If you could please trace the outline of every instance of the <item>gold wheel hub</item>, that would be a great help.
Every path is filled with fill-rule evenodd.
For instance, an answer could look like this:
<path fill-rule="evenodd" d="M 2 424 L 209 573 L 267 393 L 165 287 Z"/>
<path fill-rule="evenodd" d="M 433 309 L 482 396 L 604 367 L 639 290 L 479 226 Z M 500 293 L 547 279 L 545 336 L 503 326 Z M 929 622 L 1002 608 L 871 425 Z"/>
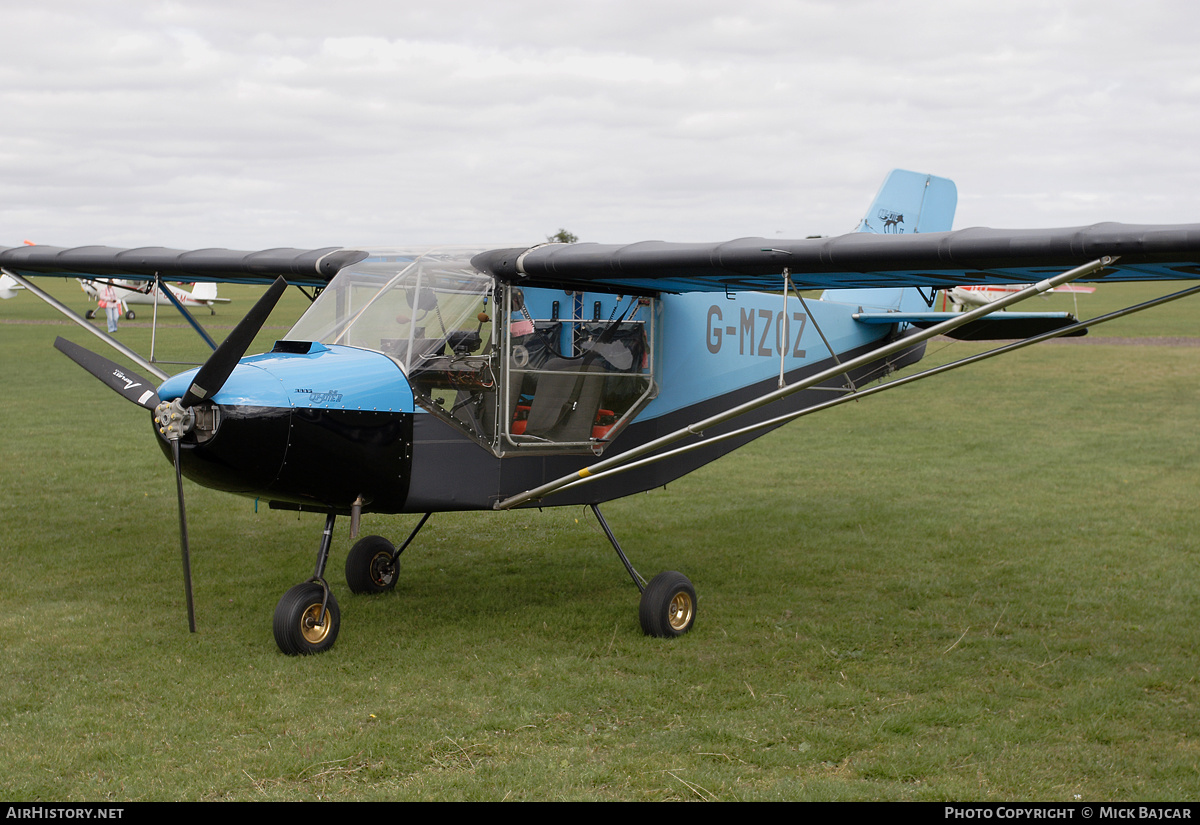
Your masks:
<path fill-rule="evenodd" d="M 681 631 L 686 628 L 691 621 L 694 613 L 694 604 L 690 596 L 685 592 L 678 592 L 672 599 L 668 609 L 668 622 L 675 631 Z"/>
<path fill-rule="evenodd" d="M 327 611 L 324 624 L 318 624 L 323 607 L 320 601 L 309 606 L 301 616 L 300 629 L 305 641 L 315 645 L 321 643 L 329 634 L 332 624 Z"/>

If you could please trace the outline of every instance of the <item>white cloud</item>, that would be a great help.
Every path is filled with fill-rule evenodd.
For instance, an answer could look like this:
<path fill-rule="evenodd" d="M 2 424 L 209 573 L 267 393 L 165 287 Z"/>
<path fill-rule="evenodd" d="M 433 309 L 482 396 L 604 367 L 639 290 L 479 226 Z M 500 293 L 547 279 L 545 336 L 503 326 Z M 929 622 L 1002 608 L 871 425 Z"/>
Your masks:
<path fill-rule="evenodd" d="M 0 137 L 0 238 L 74 244 L 263 247 L 437 241 L 525 243 L 565 226 L 589 240 L 626 241 L 648 238 L 711 240 L 747 235 L 831 233 L 850 230 L 889 168 L 914 168 L 954 177 L 960 186 L 959 225 L 1070 225 L 1108 219 L 1155 223 L 1197 220 L 1200 82 L 1189 34 L 1200 12 L 1184 2 L 1015 2 L 987 6 L 947 2 L 728 2 L 458 3 L 449 8 L 369 2 L 317 5 L 276 2 L 51 2 L 0 10 L 6 31 L 23 32 L 0 57 L 0 99 L 6 126 Z"/>

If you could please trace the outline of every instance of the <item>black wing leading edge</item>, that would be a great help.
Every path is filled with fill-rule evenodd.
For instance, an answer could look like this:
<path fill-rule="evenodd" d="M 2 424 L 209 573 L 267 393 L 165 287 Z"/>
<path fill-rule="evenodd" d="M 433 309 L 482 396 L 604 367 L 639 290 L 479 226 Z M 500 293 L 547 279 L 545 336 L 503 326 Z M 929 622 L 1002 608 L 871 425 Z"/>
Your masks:
<path fill-rule="evenodd" d="M 746 238 L 720 243 L 678 243 L 650 241 L 624 245 L 584 243 L 498 249 L 476 255 L 472 262 L 480 270 L 509 282 L 579 289 L 663 292 L 778 290 L 785 268 L 796 288 L 951 287 L 960 285 L 1033 283 L 1061 270 L 1110 255 L 1120 260 L 1083 280 L 1094 282 L 1149 280 L 1191 280 L 1200 278 L 1200 225 L 1135 225 L 1104 223 L 1085 227 L 1023 230 L 972 229 L 904 235 L 853 233 L 836 237 L 793 240 Z M 253 252 L 213 249 L 186 251 L 159 248 L 57 247 L 30 246 L 0 249 L 0 266 L 22 274 L 73 277 L 110 276 L 137 279 L 195 280 L 267 284 L 282 276 L 291 284 L 324 287 L 340 269 L 368 258 L 368 251 L 335 247 L 312 250 L 276 249 Z"/>
<path fill-rule="evenodd" d="M 797 288 L 951 287 L 956 285 L 1034 283 L 1051 274 L 1105 256 L 1119 256 L 1119 261 L 1083 281 L 1176 280 L 1200 278 L 1200 224 L 1147 226 L 1105 223 L 1086 227 L 1024 230 L 965 229 L 948 232 L 899 235 L 856 233 L 830 238 L 783 240 L 749 238 L 714 244 L 645 242 L 628 245 L 555 244 L 523 249 L 501 249 L 481 254 L 474 259 L 475 267 L 511 282 L 593 289 L 626 288 L 672 292 L 779 289 L 784 268 Z"/>
<path fill-rule="evenodd" d="M 149 280 L 156 276 L 171 280 L 269 284 L 282 276 L 291 284 L 323 288 L 342 267 L 364 260 L 368 252 L 334 247 L 313 250 L 275 249 L 254 252 L 214 249 L 186 251 L 152 247 L 127 249 L 98 246 L 63 248 L 44 246 L 26 246 L 0 249 L 0 266 L 22 274 L 88 278 L 102 276 Z"/>

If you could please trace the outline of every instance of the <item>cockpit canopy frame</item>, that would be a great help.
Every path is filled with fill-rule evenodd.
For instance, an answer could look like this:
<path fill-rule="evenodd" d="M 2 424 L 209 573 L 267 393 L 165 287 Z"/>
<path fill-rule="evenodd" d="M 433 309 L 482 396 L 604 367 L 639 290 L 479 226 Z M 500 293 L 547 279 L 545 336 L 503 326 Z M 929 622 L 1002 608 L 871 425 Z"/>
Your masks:
<path fill-rule="evenodd" d="M 470 262 L 480 249 L 443 247 L 420 250 L 377 250 L 338 273 L 291 330 L 287 339 L 357 347 L 379 352 L 396 361 L 410 382 L 417 405 L 460 429 L 497 455 L 602 451 L 656 394 L 655 365 L 657 303 L 655 298 L 513 287 L 477 270 Z"/>

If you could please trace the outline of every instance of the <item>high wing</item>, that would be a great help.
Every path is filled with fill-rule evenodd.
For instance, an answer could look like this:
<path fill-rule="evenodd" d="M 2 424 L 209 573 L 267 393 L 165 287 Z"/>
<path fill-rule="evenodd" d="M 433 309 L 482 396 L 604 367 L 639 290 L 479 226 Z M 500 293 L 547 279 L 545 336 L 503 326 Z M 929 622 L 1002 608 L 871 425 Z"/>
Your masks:
<path fill-rule="evenodd" d="M 945 232 L 902 235 L 853 233 L 836 237 L 795 240 L 748 238 L 721 243 L 677 243 L 650 241 L 626 245 L 584 243 L 498 249 L 477 255 L 472 262 L 480 270 L 512 283 L 605 291 L 686 292 L 779 290 L 785 268 L 795 288 L 949 287 L 966 285 L 1035 283 L 1070 266 L 1112 255 L 1119 260 L 1080 280 L 1095 282 L 1154 280 L 1190 280 L 1200 278 L 1200 224 L 1168 225 L 1135 225 L 1104 223 L 1086 227 L 1021 230 L 974 228 Z M 281 275 L 294 285 L 325 286 L 340 269 L 369 257 L 369 251 L 335 247 L 312 250 L 275 249 L 253 252 L 213 249 L 186 251 L 158 248 L 139 248 L 26 246 L 0 249 L 0 266 L 19 274 L 70 277 L 109 276 L 133 279 L 195 280 L 268 284 Z"/>
<path fill-rule="evenodd" d="M 258 284 L 269 284 L 281 276 L 294 285 L 322 287 L 342 268 L 368 257 L 366 251 L 334 247 L 313 250 L 277 249 L 251 252 L 217 249 L 186 251 L 161 248 L 122 249 L 99 246 L 64 248 L 36 245 L 0 249 L 0 266 L 22 275 L 42 275 L 83 278 L 105 276 L 134 280 L 150 280 L 155 279 Z"/>
<path fill-rule="evenodd" d="M 554 244 L 524 249 L 499 249 L 476 256 L 474 266 L 509 282 L 572 288 L 666 292 L 779 290 L 785 267 L 796 288 L 929 287 L 939 289 L 962 285 L 1032 283 L 1084 262 L 1114 255 L 1120 260 L 1081 280 L 1096 282 L 1151 280 L 1189 280 L 1200 278 L 1200 224 L 1172 225 L 1134 225 L 1104 223 L 1086 227 L 1024 230 L 973 228 L 947 232 L 901 235 L 854 233 L 836 237 L 785 241 L 751 237 L 718 244 L 645 242 L 628 245 Z"/>

